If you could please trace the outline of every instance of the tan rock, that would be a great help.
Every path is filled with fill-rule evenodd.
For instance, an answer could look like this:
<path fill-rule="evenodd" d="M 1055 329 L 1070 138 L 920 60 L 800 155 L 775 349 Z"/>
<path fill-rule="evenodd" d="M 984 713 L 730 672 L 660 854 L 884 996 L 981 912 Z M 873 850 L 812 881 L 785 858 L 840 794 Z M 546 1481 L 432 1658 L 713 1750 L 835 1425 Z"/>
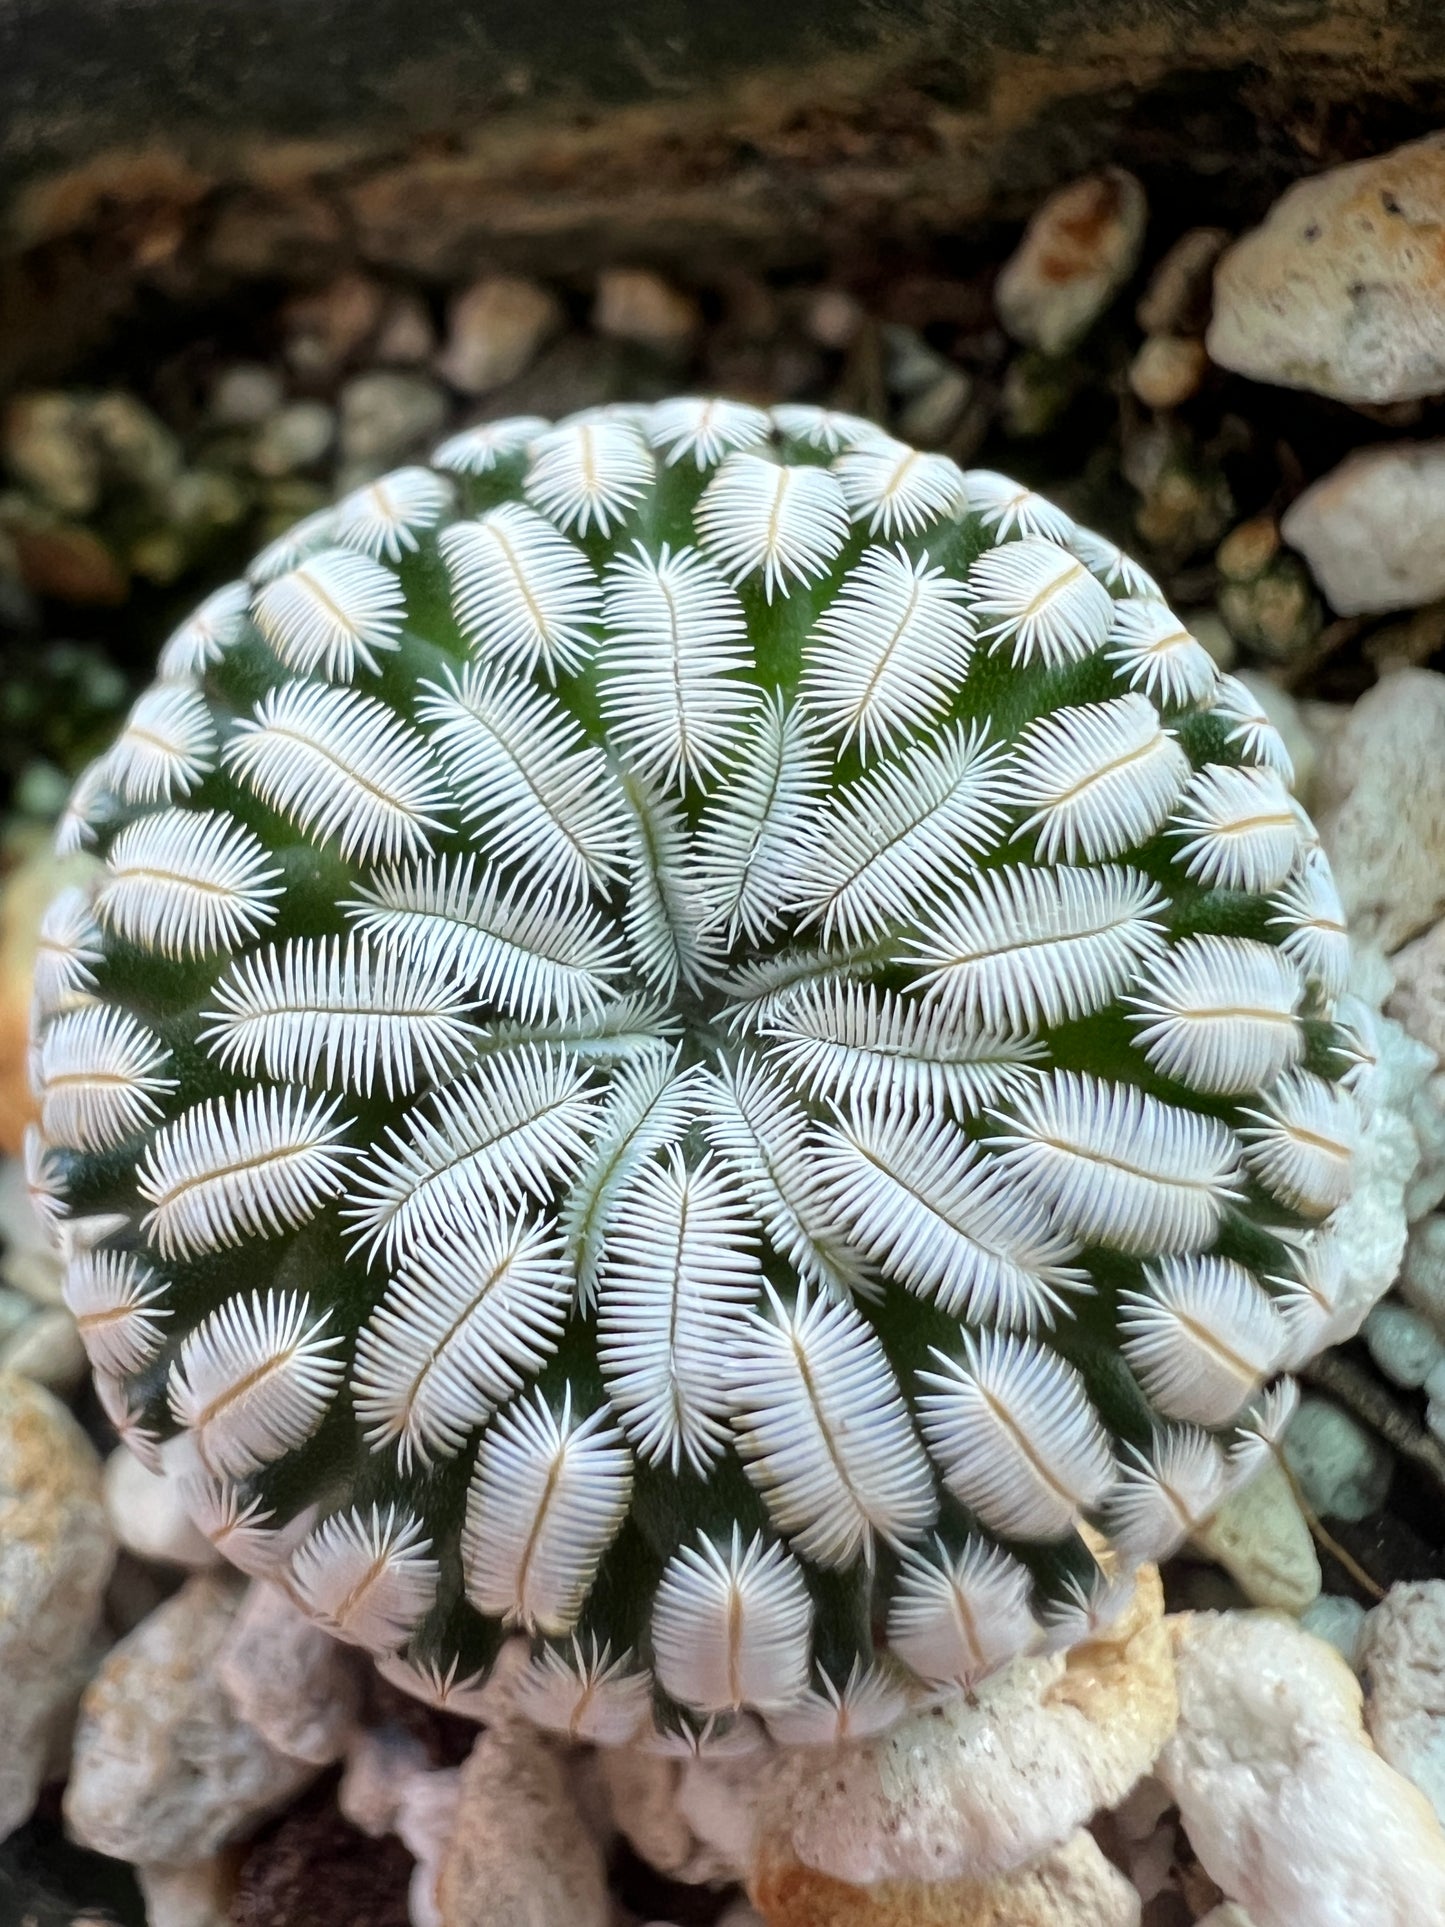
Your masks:
<path fill-rule="evenodd" d="M 618 340 L 630 342 L 666 356 L 684 354 L 701 328 L 702 316 L 695 299 L 660 276 L 646 269 L 618 267 L 605 269 L 599 276 L 592 320 L 596 332 Z"/>
<path fill-rule="evenodd" d="M 565 315 L 555 296 L 539 283 L 519 277 L 498 275 L 477 281 L 456 296 L 449 310 L 446 342 L 436 364 L 439 374 L 455 388 L 470 396 L 481 396 L 518 376 L 530 365 L 547 341 L 564 326 Z"/>
<path fill-rule="evenodd" d="M 235 1585 L 216 1575 L 195 1576 L 112 1650 L 83 1696 L 65 1805 L 66 1822 L 75 1838 L 99 1852 L 140 1864 L 194 1865 L 250 1831 L 266 1815 L 284 1805 L 314 1776 L 315 1768 L 284 1756 L 238 1715 L 218 1678 L 216 1662 L 240 1602 Z"/>
<path fill-rule="evenodd" d="M 1107 1860 L 1089 1832 L 1081 1831 L 1031 1866 L 990 1882 L 954 1881 L 927 1883 L 888 1881 L 869 1887 L 852 1886 L 797 1866 L 755 1876 L 752 1893 L 768 1927 L 1139 1927 L 1141 1898 L 1126 1877 Z"/>
<path fill-rule="evenodd" d="M 606 1927 L 611 1912 L 601 1849 L 584 1824 L 567 1783 L 559 1753 L 540 1734 L 518 1724 L 487 1730 L 479 1738 L 460 1773 L 454 1827 L 434 1882 L 439 1927 Z"/>
<path fill-rule="evenodd" d="M 1187 230 L 1166 252 L 1155 267 L 1136 308 L 1136 319 L 1141 330 L 1148 335 L 1195 335 L 1203 332 L 1209 317 L 1213 268 L 1230 237 L 1223 228 L 1201 227 Z"/>
<path fill-rule="evenodd" d="M 82 1665 L 96 1633 L 115 1550 L 102 1503 L 100 1459 L 72 1417 L 52 1395 L 24 1378 L 0 1374 L 0 1840 L 25 1820 L 34 1806 L 54 1740 L 64 1730 L 79 1695 Z"/>
<path fill-rule="evenodd" d="M 1391 403 L 1437 394 L 1445 387 L 1445 135 L 1435 134 L 1370 159 L 1329 170 L 1291 187 L 1271 209 L 1264 223 L 1228 250 L 1216 269 L 1209 351 L 1218 364 L 1263 381 L 1304 388 L 1348 402 Z"/>
<path fill-rule="evenodd" d="M 1435 1580 L 1393 1586 L 1384 1601 L 1367 1614 L 1356 1661 L 1365 1687 L 1365 1721 L 1377 1750 L 1429 1798 L 1437 1816 L 1445 1823 L 1445 1581 Z"/>
<path fill-rule="evenodd" d="M 217 1674 L 239 1715 L 282 1754 L 320 1767 L 342 1757 L 358 1717 L 360 1694 L 353 1655 L 310 1620 L 277 1585 L 254 1579 L 218 1653 Z"/>
<path fill-rule="evenodd" d="M 1172 1729 L 1177 1709 L 1157 1572 L 1143 1570 L 1133 1603 L 1105 1635 L 1066 1654 L 1021 1659 L 979 1686 L 974 1696 L 907 1719 L 885 1736 L 828 1752 L 791 1748 L 758 1769 L 754 1863 L 776 1877 L 793 1865 L 862 1887 L 883 1881 L 928 1882 L 987 1879 L 1029 1863 L 1073 1834 L 1098 1808 L 1113 1806 L 1150 1767 Z"/>
<path fill-rule="evenodd" d="M 1202 342 L 1191 338 L 1160 334 L 1147 337 L 1136 353 L 1130 366 L 1128 378 L 1133 393 L 1147 407 L 1163 410 L 1180 406 L 1198 392 L 1208 370 L 1208 358 Z"/>

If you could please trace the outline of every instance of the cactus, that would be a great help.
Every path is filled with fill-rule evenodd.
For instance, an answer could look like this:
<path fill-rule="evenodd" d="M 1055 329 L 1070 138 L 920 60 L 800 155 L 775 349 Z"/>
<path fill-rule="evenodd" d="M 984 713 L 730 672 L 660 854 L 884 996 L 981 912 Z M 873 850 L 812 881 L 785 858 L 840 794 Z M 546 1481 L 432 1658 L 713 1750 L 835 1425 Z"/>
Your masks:
<path fill-rule="evenodd" d="M 1274 730 L 1126 557 L 1032 492 L 818 408 L 685 400 L 474 428 L 295 528 L 173 635 L 116 744 L 79 781 L 58 840 L 98 861 L 50 910 L 37 975 L 31 1186 L 67 1257 L 66 1285 L 109 1417 L 236 1566 L 281 1581 L 310 1615 L 434 1703 L 473 1709 L 504 1641 L 530 1641 L 511 1690 L 538 1722 L 597 1741 L 743 1744 L 761 1717 L 788 1742 L 882 1730 L 917 1696 L 960 1691 L 1018 1652 L 1078 1640 L 1118 1608 L 1137 1564 L 1167 1554 L 1261 1460 L 1290 1410 L 1289 1369 L 1339 1329 L 1342 1266 L 1329 1218 L 1347 1195 L 1370 1041 L 1344 1000 L 1348 952 L 1339 903 Z"/>

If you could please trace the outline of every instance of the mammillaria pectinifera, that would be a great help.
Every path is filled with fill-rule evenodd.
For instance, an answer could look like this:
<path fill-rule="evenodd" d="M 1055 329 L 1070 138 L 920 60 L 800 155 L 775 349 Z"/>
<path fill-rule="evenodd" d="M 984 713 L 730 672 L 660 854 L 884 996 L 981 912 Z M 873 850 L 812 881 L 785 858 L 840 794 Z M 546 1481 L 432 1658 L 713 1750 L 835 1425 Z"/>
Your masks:
<path fill-rule="evenodd" d="M 878 1730 L 915 1694 L 961 1689 L 1018 1651 L 1076 1639 L 1118 1606 L 1131 1566 L 1175 1547 L 1260 1460 L 1290 1408 L 1285 1370 L 1329 1340 L 1341 1281 L 1329 1218 L 1347 1195 L 1369 1038 L 1343 1001 L 1348 953 L 1339 904 L 1274 729 L 1122 554 L 1033 493 L 820 409 L 689 400 L 478 427 L 297 527 L 173 635 L 116 745 L 80 781 L 60 841 L 102 859 L 50 912 L 38 975 L 31 1183 L 68 1256 L 66 1283 L 107 1411 L 138 1453 L 180 1479 L 192 1516 L 238 1566 L 279 1579 L 307 1611 L 423 1696 L 465 1707 L 510 1634 L 533 1642 L 516 1691 L 538 1721 L 611 1742 L 654 1720 L 666 1746 L 741 1737 L 755 1713 L 788 1741 Z"/>

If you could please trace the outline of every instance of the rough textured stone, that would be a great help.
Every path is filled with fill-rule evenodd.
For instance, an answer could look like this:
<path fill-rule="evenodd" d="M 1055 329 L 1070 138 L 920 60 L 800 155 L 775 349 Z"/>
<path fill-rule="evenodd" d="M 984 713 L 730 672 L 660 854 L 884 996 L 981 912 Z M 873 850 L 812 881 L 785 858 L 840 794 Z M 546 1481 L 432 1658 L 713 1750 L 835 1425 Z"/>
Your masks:
<path fill-rule="evenodd" d="M 1195 335 L 1203 332 L 1210 314 L 1213 269 L 1230 236 L 1223 228 L 1201 227 L 1187 230 L 1165 253 L 1153 270 L 1135 310 L 1138 326 L 1147 335 Z"/>
<path fill-rule="evenodd" d="M 1323 1577 L 1310 1532 L 1282 1468 L 1270 1459 L 1242 1490 L 1230 1496 L 1194 1538 L 1194 1545 L 1226 1569 L 1252 1604 L 1300 1614 L 1319 1593 Z"/>
<path fill-rule="evenodd" d="M 124 1445 L 118 1446 L 106 1461 L 104 1479 L 105 1502 L 112 1527 L 121 1545 L 143 1560 L 197 1570 L 220 1564 L 221 1556 L 192 1523 L 181 1505 L 176 1481 L 151 1471 Z"/>
<path fill-rule="evenodd" d="M 1388 953 L 1437 920 L 1445 909 L 1445 759 L 1438 750 L 1445 737 L 1445 674 L 1406 668 L 1388 677 L 1361 698 L 1323 756 L 1315 817 L 1358 942 L 1371 941 Z"/>
<path fill-rule="evenodd" d="M 1393 1586 L 1385 1600 L 1367 1615 L 1356 1659 L 1365 1689 L 1365 1722 L 1380 1754 L 1419 1788 L 1430 1801 L 1439 1819 L 1445 1823 L 1445 1581 L 1435 1580 Z"/>
<path fill-rule="evenodd" d="M 547 341 L 561 329 L 565 318 L 557 297 L 537 282 L 513 276 L 490 276 L 471 285 L 455 297 L 449 310 L 446 342 L 435 366 L 448 383 L 468 396 L 481 396 L 518 376 L 530 365 Z"/>
<path fill-rule="evenodd" d="M 598 1755 L 598 1766 L 612 1821 L 642 1860 L 663 1875 L 690 1883 L 725 1882 L 738 1876 L 737 1863 L 698 1837 L 680 1806 L 679 1793 L 690 1764 L 636 1747 L 602 1749 Z"/>
<path fill-rule="evenodd" d="M 960 1881 L 920 1883 L 889 1881 L 868 1887 L 851 1886 L 796 1865 L 758 1871 L 751 1886 L 767 1927 L 1140 1927 L 1141 1896 L 1127 1878 L 1107 1860 L 1090 1833 L 1081 1831 L 1028 1867 L 988 1882 Z"/>
<path fill-rule="evenodd" d="M 105 1585 L 114 1559 L 114 1543 L 103 1511 L 100 1459 L 68 1412 L 46 1391 L 22 1377 L 0 1374 L 0 1840 L 26 1820 L 38 1794 L 53 1741 L 68 1719 L 81 1684 L 78 1673 L 97 1630 Z"/>
<path fill-rule="evenodd" d="M 1272 208 L 1263 224 L 1228 250 L 1216 270 L 1209 350 L 1216 363 L 1260 380 L 1307 389 L 1348 402 L 1389 403 L 1432 395 L 1445 388 L 1445 136 L 1437 134 L 1361 162 L 1329 170 L 1294 185 Z"/>
<path fill-rule="evenodd" d="M 1163 410 L 1180 406 L 1197 392 L 1209 370 L 1208 358 L 1202 343 L 1189 338 L 1160 334 L 1149 336 L 1141 345 L 1130 365 L 1128 379 L 1133 393 L 1147 407 Z"/>
<path fill-rule="evenodd" d="M 1333 607 L 1341 614 L 1374 613 L 1417 607 L 1445 596 L 1445 440 L 1416 443 L 1393 443 L 1357 450 L 1301 494 L 1284 515 L 1281 526 L 1286 541 L 1304 556 L 1312 575 Z"/>
<path fill-rule="evenodd" d="M 229 1581 L 205 1574 L 192 1579 L 112 1650 L 83 1697 L 64 1811 L 75 1838 L 98 1851 L 141 1864 L 194 1865 L 248 1832 L 264 1815 L 284 1805 L 312 1777 L 315 1768 L 287 1758 L 240 1718 L 219 1680 L 216 1661 L 239 1606 L 239 1592 Z"/>
<path fill-rule="evenodd" d="M 557 1754 L 545 1739 L 519 1724 L 484 1731 L 460 1771 L 454 1829 L 436 1875 L 435 1891 L 440 1927 L 587 1927 L 607 1927 L 609 1904 L 604 1863 L 599 1848 L 583 1824 Z"/>
<path fill-rule="evenodd" d="M 379 370 L 356 376 L 344 386 L 339 399 L 339 440 L 341 454 L 349 464 L 380 468 L 417 452 L 445 421 L 448 410 L 446 397 L 437 385 L 423 374 L 401 371 Z"/>
<path fill-rule="evenodd" d="M 1286 1458 L 1310 1507 L 1318 1516 L 1357 1522 L 1373 1515 L 1383 1504 L 1393 1472 L 1393 1459 L 1387 1448 L 1340 1407 L 1325 1399 L 1306 1397 L 1290 1425 L 1284 1444 Z"/>
<path fill-rule="evenodd" d="M 219 1856 L 188 1867 L 144 1866 L 137 1869 L 137 1876 L 146 1908 L 147 1927 L 227 1927 L 234 1881 L 233 1870 L 228 1861 Z"/>
<path fill-rule="evenodd" d="M 353 1657 L 297 1608 L 279 1587 L 259 1580 L 253 1581 L 218 1653 L 217 1673 L 239 1716 L 288 1758 L 322 1766 L 341 1758 L 356 1721 L 360 1697 Z"/>
<path fill-rule="evenodd" d="M 1363 1326 L 1363 1335 L 1377 1368 L 1401 1388 L 1414 1390 L 1422 1386 L 1445 1355 L 1445 1344 L 1428 1320 L 1404 1305 L 1385 1301 L 1374 1308 Z"/>
<path fill-rule="evenodd" d="M 1123 169 L 1112 167 L 1060 187 L 1035 212 L 1016 251 L 1005 264 L 995 285 L 995 302 L 1002 326 L 1016 339 L 1054 356 L 1071 347 L 1086 333 L 1137 265 L 1147 218 L 1147 201 L 1140 183 Z"/>
<path fill-rule="evenodd" d="M 1445 1060 L 1445 918 L 1396 952 L 1391 961 L 1395 976 L 1395 986 L 1385 1008 L 1415 1037 Z"/>
<path fill-rule="evenodd" d="M 1263 1927 L 1412 1927 L 1445 1914 L 1445 1838 L 1425 1797 L 1375 1753 L 1360 1721 L 1360 1687 L 1338 1653 L 1282 1617 L 1255 1613 L 1182 1615 L 1170 1621 L 1179 1679 L 1180 1723 L 1161 1756 L 1160 1773 L 1177 1801 L 1190 1842 L 1208 1874 Z"/>
<path fill-rule="evenodd" d="M 651 270 L 618 267 L 605 269 L 598 278 L 592 321 L 598 333 L 647 348 L 658 354 L 673 357 L 684 354 L 700 330 L 702 318 L 696 300 Z"/>
<path fill-rule="evenodd" d="M 1151 1765 L 1173 1725 L 1175 1706 L 1158 1575 L 1145 1568 L 1133 1604 L 1101 1638 L 1064 1655 L 1021 1659 L 980 1685 L 973 1697 L 905 1720 L 888 1735 L 826 1753 L 796 1749 L 759 1768 L 755 1781 L 756 1865 L 779 1869 L 795 1864 L 849 1883 L 984 1880 L 1026 1864 L 1067 1838 L 1097 1810 L 1116 1803 Z"/>

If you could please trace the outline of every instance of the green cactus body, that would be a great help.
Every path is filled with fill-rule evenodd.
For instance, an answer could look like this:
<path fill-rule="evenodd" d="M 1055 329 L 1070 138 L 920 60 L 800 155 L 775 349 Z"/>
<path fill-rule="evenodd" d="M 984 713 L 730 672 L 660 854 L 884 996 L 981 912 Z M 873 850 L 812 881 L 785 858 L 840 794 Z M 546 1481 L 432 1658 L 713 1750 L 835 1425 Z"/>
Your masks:
<path fill-rule="evenodd" d="M 59 839 L 99 861 L 51 910 L 38 975 L 31 1183 L 67 1254 L 66 1285 L 110 1416 L 236 1565 L 280 1580 L 305 1609 L 423 1697 L 468 1708 L 509 1636 L 532 1642 L 514 1691 L 541 1723 L 610 1743 L 654 1723 L 663 1745 L 818 1740 L 882 1729 L 917 1695 L 960 1690 L 1018 1652 L 1077 1639 L 1118 1607 L 1133 1567 L 1176 1546 L 1267 1451 L 1291 1405 L 1287 1370 L 1337 1330 L 1342 1270 L 1329 1219 L 1346 1195 L 1371 1044 L 1344 997 L 1348 953 L 1338 901 L 1273 729 L 1171 615 L 1144 572 L 1033 493 L 817 409 L 689 400 L 476 428 L 292 531 L 174 635 L 116 746 L 80 780 Z"/>

